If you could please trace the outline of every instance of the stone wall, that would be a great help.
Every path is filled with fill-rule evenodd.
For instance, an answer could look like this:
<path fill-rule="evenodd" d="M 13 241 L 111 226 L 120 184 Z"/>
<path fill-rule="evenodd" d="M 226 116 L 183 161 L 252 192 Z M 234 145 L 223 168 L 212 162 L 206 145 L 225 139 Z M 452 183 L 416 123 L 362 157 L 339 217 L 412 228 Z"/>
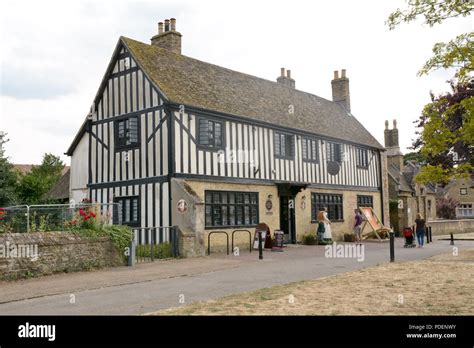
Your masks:
<path fill-rule="evenodd" d="M 87 270 L 95 268 L 120 266 L 124 264 L 124 260 L 110 240 L 106 236 L 94 240 L 85 238 L 72 233 L 64 232 L 38 232 L 36 233 L 22 233 L 0 234 L 0 279 L 14 279 L 26 277 L 51 274 L 61 272 L 69 272 Z"/>
<path fill-rule="evenodd" d="M 458 234 L 474 232 L 474 219 L 465 219 L 463 220 L 438 220 L 428 221 L 427 225 L 432 227 L 432 235 L 443 235 L 453 233 L 454 235 Z"/>

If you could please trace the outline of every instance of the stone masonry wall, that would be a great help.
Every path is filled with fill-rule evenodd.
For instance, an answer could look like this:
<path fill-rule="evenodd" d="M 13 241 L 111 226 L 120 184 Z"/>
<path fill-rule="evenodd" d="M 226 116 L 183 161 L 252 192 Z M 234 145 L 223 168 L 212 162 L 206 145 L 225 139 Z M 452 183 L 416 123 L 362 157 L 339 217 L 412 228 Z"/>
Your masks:
<path fill-rule="evenodd" d="M 67 272 L 87 270 L 95 268 L 120 266 L 124 264 L 123 258 L 107 236 L 92 240 L 67 232 L 39 232 L 37 233 L 22 233 L 0 234 L 0 279 L 15 279 L 25 277 L 51 274 L 59 272 Z"/>

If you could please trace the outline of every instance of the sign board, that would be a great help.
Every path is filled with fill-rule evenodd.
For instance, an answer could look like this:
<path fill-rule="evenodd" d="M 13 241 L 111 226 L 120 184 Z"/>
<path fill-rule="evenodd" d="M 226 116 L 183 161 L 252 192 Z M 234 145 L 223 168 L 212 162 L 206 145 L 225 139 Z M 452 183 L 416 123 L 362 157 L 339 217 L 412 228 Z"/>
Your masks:
<path fill-rule="evenodd" d="M 259 232 L 262 232 L 262 248 L 271 248 L 271 242 L 272 244 L 271 238 L 270 229 L 268 225 L 264 223 L 260 223 L 262 224 L 257 225 L 255 232 L 253 247 L 253 248 L 258 250 L 258 244 Z"/>
<path fill-rule="evenodd" d="M 283 248 L 284 240 L 284 231 L 279 230 L 275 230 L 274 232 L 275 240 L 275 246 L 281 248 Z"/>

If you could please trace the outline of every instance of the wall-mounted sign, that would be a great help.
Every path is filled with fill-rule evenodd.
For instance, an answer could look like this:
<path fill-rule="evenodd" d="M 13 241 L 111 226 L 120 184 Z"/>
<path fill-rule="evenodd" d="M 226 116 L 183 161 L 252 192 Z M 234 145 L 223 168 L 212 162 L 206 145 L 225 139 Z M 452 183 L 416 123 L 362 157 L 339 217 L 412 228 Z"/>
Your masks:
<path fill-rule="evenodd" d="M 269 211 L 271 211 L 273 207 L 273 204 L 271 200 L 269 199 L 268 199 L 265 204 L 266 209 Z"/>
<path fill-rule="evenodd" d="M 188 208 L 188 204 L 185 199 L 180 199 L 177 204 L 177 209 L 179 213 L 183 214 L 187 212 Z"/>

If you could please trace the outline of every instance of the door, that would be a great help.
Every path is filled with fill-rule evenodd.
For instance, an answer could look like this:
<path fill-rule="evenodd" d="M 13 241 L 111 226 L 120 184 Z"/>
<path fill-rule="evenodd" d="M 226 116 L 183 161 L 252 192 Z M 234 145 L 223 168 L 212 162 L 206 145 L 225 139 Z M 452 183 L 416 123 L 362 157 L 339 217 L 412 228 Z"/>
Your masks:
<path fill-rule="evenodd" d="M 290 196 L 280 196 L 280 230 L 284 231 L 284 242 L 294 244 L 296 243 L 295 220 L 294 197 Z"/>

